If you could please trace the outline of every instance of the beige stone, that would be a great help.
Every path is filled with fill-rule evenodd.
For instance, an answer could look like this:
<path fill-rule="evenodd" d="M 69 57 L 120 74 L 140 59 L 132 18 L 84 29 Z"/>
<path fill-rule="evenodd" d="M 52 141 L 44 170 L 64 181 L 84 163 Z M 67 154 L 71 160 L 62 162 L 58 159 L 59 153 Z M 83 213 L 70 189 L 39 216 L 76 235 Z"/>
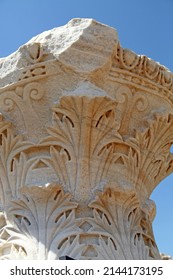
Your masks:
<path fill-rule="evenodd" d="M 43 33 L 35 37 L 8 57 L 0 59 L 0 109 L 1 113 L 0 130 L 0 255 L 1 259 L 57 259 L 66 255 L 75 259 L 161 259 L 152 231 L 152 224 L 155 214 L 155 204 L 150 198 L 151 193 L 161 180 L 173 171 L 173 156 L 170 152 L 170 147 L 173 142 L 173 75 L 164 67 L 145 56 L 141 56 L 121 47 L 116 31 L 112 28 L 90 19 L 73 19 L 66 25 Z"/>
<path fill-rule="evenodd" d="M 162 253 L 159 255 L 161 255 L 161 259 L 164 260 L 172 260 L 172 257 L 166 254 Z"/>

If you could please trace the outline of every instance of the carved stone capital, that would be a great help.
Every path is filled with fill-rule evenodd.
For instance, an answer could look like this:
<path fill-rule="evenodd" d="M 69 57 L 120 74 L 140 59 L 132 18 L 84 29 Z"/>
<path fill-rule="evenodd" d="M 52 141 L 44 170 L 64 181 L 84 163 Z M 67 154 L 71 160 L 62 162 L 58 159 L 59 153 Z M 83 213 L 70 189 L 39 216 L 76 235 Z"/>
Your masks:
<path fill-rule="evenodd" d="M 0 184 L 0 259 L 59 259 L 65 255 L 73 259 L 161 259 L 152 231 L 152 224 L 156 211 L 154 202 L 150 199 L 150 195 L 159 182 L 173 171 L 173 156 L 170 152 L 170 147 L 173 142 L 173 75 L 167 69 L 144 56 L 139 56 L 121 47 L 115 30 L 90 19 L 74 19 L 65 26 L 48 31 L 35 37 L 9 57 L 0 60 Z"/>

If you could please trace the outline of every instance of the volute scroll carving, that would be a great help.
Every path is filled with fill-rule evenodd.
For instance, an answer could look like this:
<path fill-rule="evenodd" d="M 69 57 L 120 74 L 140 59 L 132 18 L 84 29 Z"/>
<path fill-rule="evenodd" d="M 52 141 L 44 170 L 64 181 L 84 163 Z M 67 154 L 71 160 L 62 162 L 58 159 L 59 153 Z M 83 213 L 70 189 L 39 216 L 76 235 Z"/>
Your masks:
<path fill-rule="evenodd" d="M 156 205 L 149 197 L 159 182 L 173 171 L 173 155 L 169 152 L 173 141 L 172 75 L 163 67 L 144 56 L 139 56 L 132 52 L 121 47 L 115 30 L 89 19 L 74 19 L 65 27 L 41 34 L 19 49 L 14 56 L 16 65 L 22 67 L 11 69 L 15 77 L 11 84 L 11 74 L 2 77 L 2 86 L 0 90 L 0 167 L 0 259 L 16 259 L 57 260 L 66 255 L 75 259 L 123 259 L 160 259 L 152 228 L 152 223 L 156 213 Z"/>
<path fill-rule="evenodd" d="M 44 90 L 41 84 L 42 83 L 34 82 L 30 82 L 32 83 L 28 83 L 24 86 L 18 86 L 13 90 L 8 91 L 8 90 L 1 93 L 0 96 L 0 105 L 1 109 L 4 113 L 7 112 L 12 112 L 14 115 L 17 110 L 19 112 L 21 120 L 22 120 L 23 127 L 27 132 L 28 135 L 33 135 L 32 138 L 37 138 L 37 134 L 36 130 L 34 136 L 33 129 L 37 130 L 38 126 L 40 128 L 39 129 L 43 130 L 43 126 L 39 118 L 35 109 L 34 110 L 33 102 L 37 102 L 43 98 L 44 94 Z"/>

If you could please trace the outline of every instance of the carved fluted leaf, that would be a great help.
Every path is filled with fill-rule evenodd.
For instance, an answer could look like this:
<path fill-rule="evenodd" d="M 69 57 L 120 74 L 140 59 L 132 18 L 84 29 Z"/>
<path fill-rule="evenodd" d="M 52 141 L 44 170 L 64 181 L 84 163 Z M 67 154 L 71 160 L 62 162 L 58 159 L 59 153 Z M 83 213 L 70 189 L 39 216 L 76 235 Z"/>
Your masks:
<path fill-rule="evenodd" d="M 32 143 L 23 140 L 23 137 L 20 135 L 15 135 L 13 129 L 11 125 L 5 122 L 3 126 L 1 127 L 0 136 L 1 140 L 0 147 L 0 171 L 1 185 L 0 189 L 1 197 L 1 203 L 4 205 L 6 200 L 10 199 L 17 194 L 18 188 L 20 188 L 21 183 L 25 182 L 24 181 L 24 177 L 23 176 L 25 172 L 26 174 L 27 163 L 26 166 L 21 166 L 21 165 L 26 163 L 26 161 L 22 152 L 32 146 Z M 16 158 L 19 157 L 19 160 Z"/>
<path fill-rule="evenodd" d="M 99 236 L 99 245 L 96 246 L 96 250 L 98 254 L 98 258 L 107 259 L 144 259 L 148 258 L 149 252 L 149 247 L 146 246 L 143 239 L 143 234 L 142 229 L 140 225 L 140 220 L 141 218 L 139 204 L 135 196 L 132 196 L 127 198 L 119 193 L 114 193 L 110 190 L 107 190 L 104 194 L 99 196 L 97 200 L 92 202 L 90 206 L 93 210 L 93 217 L 89 221 L 91 225 L 90 232 Z M 122 244 L 126 244 L 126 246 L 122 248 Z"/>
<path fill-rule="evenodd" d="M 148 191 L 148 195 L 150 195 L 156 185 L 165 177 L 170 174 L 173 170 L 173 157 L 170 153 L 170 146 L 173 141 L 173 116 L 169 115 L 168 117 L 162 117 L 156 116 L 156 120 L 153 121 L 148 129 L 143 132 L 136 132 L 136 141 L 140 151 L 139 167 L 140 169 L 139 182 L 141 181 L 144 185 Z"/>
<path fill-rule="evenodd" d="M 8 216 L 13 218 L 13 226 L 11 225 L 4 226 L 3 231 L 7 233 L 6 241 L 4 241 L 1 250 L 6 247 L 14 246 L 19 249 L 25 251 L 26 258 L 33 259 L 47 259 L 51 258 L 56 259 L 60 256 L 60 254 L 64 255 L 62 245 L 67 242 L 65 238 L 72 236 L 76 236 L 80 233 L 80 229 L 76 225 L 74 210 L 77 206 L 77 204 L 70 201 L 70 194 L 64 194 L 62 190 L 57 186 L 50 186 L 45 189 L 39 188 L 38 187 L 34 188 L 21 190 L 22 192 L 20 199 L 13 201 L 12 205 L 8 212 Z M 77 240 L 69 241 L 70 248 L 72 248 Z M 42 206 L 43 203 L 44 209 Z"/>
<path fill-rule="evenodd" d="M 54 112 L 53 119 L 53 126 L 48 128 L 48 133 L 51 135 L 41 142 L 41 145 L 50 145 L 50 159 L 44 160 L 48 165 L 53 167 L 57 175 L 59 181 L 65 188 L 67 190 L 74 192 L 81 188 L 80 186 L 81 177 L 85 178 L 86 188 L 93 188 L 103 181 L 106 181 L 111 164 L 119 157 L 114 150 L 114 143 L 119 143 L 124 142 L 117 130 L 118 127 L 115 121 L 115 115 L 114 110 L 116 104 L 110 98 L 104 97 L 98 97 L 92 98 L 84 96 L 73 97 L 73 96 L 62 97 L 60 104 L 53 108 Z M 80 173 L 85 169 L 85 175 Z"/>

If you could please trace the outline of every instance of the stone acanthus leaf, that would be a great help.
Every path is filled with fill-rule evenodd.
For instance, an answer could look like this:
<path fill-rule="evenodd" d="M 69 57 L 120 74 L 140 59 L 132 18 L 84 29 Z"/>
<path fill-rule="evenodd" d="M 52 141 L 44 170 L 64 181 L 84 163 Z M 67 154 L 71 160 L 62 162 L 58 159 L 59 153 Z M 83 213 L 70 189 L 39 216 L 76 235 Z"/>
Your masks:
<path fill-rule="evenodd" d="M 117 133 L 114 113 L 115 103 L 110 99 L 106 97 L 97 97 L 93 98 L 85 97 L 78 97 L 68 96 L 62 98 L 60 106 L 57 106 L 53 108 L 54 113 L 53 126 L 48 128 L 50 136 L 42 141 L 41 144 L 48 145 L 50 146 L 50 160 L 45 160 L 49 165 L 53 165 L 54 170 L 59 177 L 59 182 L 63 185 L 65 189 L 71 192 L 75 195 L 79 195 L 80 191 L 84 188 L 83 184 L 85 183 L 85 189 L 88 193 L 87 195 L 89 198 L 91 190 L 107 178 L 111 163 L 120 157 L 114 153 L 113 142 L 122 142 L 122 138 L 118 132 Z M 90 144 L 86 146 L 84 142 L 91 140 Z"/>
<path fill-rule="evenodd" d="M 138 152 L 138 157 L 139 167 L 140 171 L 137 184 L 138 185 L 144 186 L 150 195 L 154 189 L 160 181 L 171 173 L 173 169 L 173 155 L 170 154 L 170 148 L 172 139 L 173 127 L 173 115 L 168 115 L 167 117 L 155 116 L 155 120 L 152 121 L 149 128 L 142 132 L 137 131 L 135 139 Z M 143 170 L 147 170 L 146 174 L 142 175 Z M 161 144 L 158 140 L 162 139 Z"/>
<path fill-rule="evenodd" d="M 138 200 L 134 194 L 128 196 L 124 193 L 113 192 L 108 189 L 103 194 L 99 196 L 97 200 L 92 202 L 89 206 L 93 209 L 93 217 L 90 221 L 91 227 L 89 232 L 99 235 L 99 244 L 95 246 L 98 253 L 98 259 L 148 259 L 149 257 L 153 258 L 153 254 L 156 258 L 160 257 L 155 255 L 157 251 L 152 236 L 141 227 L 144 217 L 142 218 L 140 206 Z M 124 247 L 122 247 L 122 243 L 127 245 Z M 117 204 L 113 203 L 113 201 L 117 201 Z"/>
<path fill-rule="evenodd" d="M 70 194 L 64 194 L 61 188 L 57 186 L 50 186 L 46 188 L 31 187 L 30 189 L 22 189 L 19 199 L 12 201 L 8 214 L 9 220 L 14 222 L 8 223 L 1 231 L 2 243 L 0 247 L 0 251 L 8 252 L 7 254 L 3 253 L 3 259 L 7 259 L 11 258 L 11 253 L 18 258 L 33 259 L 56 259 L 65 254 L 69 254 L 72 256 L 78 254 L 78 250 L 82 251 L 82 245 L 78 244 L 77 238 L 80 230 L 76 223 L 74 210 L 77 206 L 78 203 L 70 202 Z M 6 241 L 2 239 L 5 237 Z M 44 208 L 42 205 L 44 202 Z M 14 251 L 15 247 L 16 254 Z"/>
<path fill-rule="evenodd" d="M 121 47 L 115 30 L 90 19 L 73 19 L 66 26 L 38 35 L 9 57 L 0 60 L 0 132 L 0 259 L 57 259 L 66 255 L 76 259 L 161 259 L 152 230 L 152 224 L 156 211 L 155 203 L 149 197 L 159 182 L 173 171 L 173 156 L 170 151 L 173 140 L 173 76 L 166 68 L 144 56 L 139 56 L 131 51 Z"/>
<path fill-rule="evenodd" d="M 87 245 L 80 242 L 84 233 L 80 224 L 87 222 L 89 226 L 87 233 L 89 241 L 94 234 L 98 239 L 98 245 L 91 245 L 96 259 L 104 258 L 111 259 L 137 259 L 158 258 L 156 247 L 151 232 L 149 235 L 143 232 L 141 213 L 142 209 L 139 203 L 144 202 L 145 194 L 140 186 L 146 185 L 145 178 L 141 177 L 141 173 L 144 167 L 151 178 L 156 179 L 156 174 L 153 170 L 152 161 L 147 160 L 151 150 L 155 152 L 155 156 L 160 154 L 160 149 L 164 148 L 166 157 L 169 151 L 170 133 L 171 117 L 157 119 L 157 125 L 151 121 L 151 127 L 143 132 L 138 131 L 135 138 L 128 138 L 125 142 L 118 131 L 120 126 L 115 121 L 115 111 L 117 104 L 107 97 L 78 97 L 68 96 L 62 98 L 60 105 L 53 108 L 53 126 L 48 128 L 49 136 L 36 145 L 22 140 L 22 136 L 14 136 L 10 123 L 1 121 L 1 167 L 5 163 L 3 170 L 8 181 L 2 181 L 1 196 L 3 206 L 9 199 L 6 195 L 5 189 L 9 188 L 9 193 L 12 200 L 8 207 L 7 221 L 1 231 L 1 253 L 4 258 L 10 258 L 51 259 L 56 259 L 66 252 L 67 243 L 71 251 L 70 255 L 84 258 Z M 89 200 L 93 197 L 96 190 L 102 191 L 109 186 L 110 188 L 94 202 L 90 203 L 89 207 L 93 209 L 93 218 L 77 218 L 76 211 L 77 203 L 70 202 L 70 196 L 64 193 L 60 187 L 49 188 L 24 188 L 29 171 L 41 161 L 54 170 L 59 182 L 64 189 L 72 194 L 73 199 L 82 205 L 81 192 L 82 186 L 85 186 L 85 199 Z M 46 148 L 49 156 L 38 157 L 29 155 L 34 147 Z M 112 165 L 120 170 L 126 181 L 126 187 L 123 186 L 123 180 L 118 181 L 112 172 Z M 164 136 L 165 141 L 162 146 L 157 148 L 158 127 Z M 129 244 L 129 249 L 124 251 L 120 244 Z M 159 161 L 159 166 L 164 170 L 165 156 L 163 161 Z M 84 142 L 90 138 L 90 145 L 85 147 Z M 149 220 L 146 224 L 146 231 L 150 226 Z M 61 237 L 61 229 L 67 233 Z M 151 168 L 146 168 L 144 164 L 150 164 Z M 138 189 L 138 197 L 134 195 Z M 151 213 L 146 212 L 149 218 Z M 43 218 L 44 223 L 40 222 Z"/>

